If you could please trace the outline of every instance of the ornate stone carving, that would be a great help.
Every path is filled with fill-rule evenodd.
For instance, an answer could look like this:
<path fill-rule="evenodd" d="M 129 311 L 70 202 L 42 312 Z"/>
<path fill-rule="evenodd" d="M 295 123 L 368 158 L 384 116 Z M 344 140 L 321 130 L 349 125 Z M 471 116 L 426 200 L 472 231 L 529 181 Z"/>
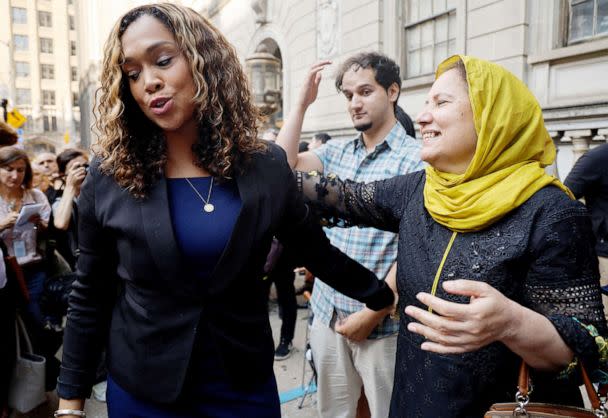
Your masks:
<path fill-rule="evenodd" d="M 317 55 L 318 59 L 322 59 L 331 58 L 337 55 L 339 51 L 339 25 L 340 21 L 339 4 L 338 0 L 317 0 Z"/>
<path fill-rule="evenodd" d="M 268 0 L 251 0 L 251 6 L 256 14 L 256 23 L 262 24 L 266 24 L 268 21 Z"/>

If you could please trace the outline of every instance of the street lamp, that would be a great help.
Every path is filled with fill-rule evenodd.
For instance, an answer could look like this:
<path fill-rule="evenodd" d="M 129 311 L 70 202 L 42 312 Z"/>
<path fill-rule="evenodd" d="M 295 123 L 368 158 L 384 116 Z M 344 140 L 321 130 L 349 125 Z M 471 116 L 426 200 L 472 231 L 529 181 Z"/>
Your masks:
<path fill-rule="evenodd" d="M 262 43 L 256 49 L 255 53 L 245 60 L 247 74 L 251 83 L 253 94 L 254 104 L 261 110 L 262 114 L 269 116 L 280 110 L 282 98 L 281 87 L 281 60 L 270 53 L 266 45 Z"/>
<path fill-rule="evenodd" d="M 12 51 L 11 44 L 6 41 L 0 40 L 0 43 L 8 48 L 9 59 L 8 60 L 8 84 L 7 95 L 11 98 L 11 93 L 13 81 L 13 66 Z M 3 116 L 5 121 L 7 121 L 7 114 L 8 98 L 1 98 L 0 105 L 3 109 Z"/>

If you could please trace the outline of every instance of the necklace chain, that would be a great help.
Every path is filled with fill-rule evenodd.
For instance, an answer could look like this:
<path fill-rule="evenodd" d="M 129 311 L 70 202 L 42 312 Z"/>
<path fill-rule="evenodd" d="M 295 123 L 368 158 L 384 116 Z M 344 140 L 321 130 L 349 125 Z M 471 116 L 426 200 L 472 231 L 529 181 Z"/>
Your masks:
<path fill-rule="evenodd" d="M 211 176 L 210 186 L 209 187 L 207 199 L 204 198 L 191 182 L 188 178 L 185 178 L 186 181 L 201 200 L 204 204 L 203 209 L 205 212 L 209 213 L 214 211 L 214 205 L 210 203 L 210 198 L 212 191 L 214 180 L 213 176 L 212 178 Z"/>

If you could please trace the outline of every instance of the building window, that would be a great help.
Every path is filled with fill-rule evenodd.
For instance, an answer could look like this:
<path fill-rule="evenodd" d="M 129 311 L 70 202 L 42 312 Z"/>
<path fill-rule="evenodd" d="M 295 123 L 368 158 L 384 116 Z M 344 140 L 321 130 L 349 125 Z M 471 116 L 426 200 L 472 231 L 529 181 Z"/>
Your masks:
<path fill-rule="evenodd" d="M 73 0 L 68 0 L 68 5 L 73 5 L 73 3 L 74 5 Z"/>
<path fill-rule="evenodd" d="M 40 38 L 40 52 L 43 53 L 53 53 L 53 40 L 50 38 Z"/>
<path fill-rule="evenodd" d="M 52 15 L 50 12 L 44 11 L 38 11 L 38 14 L 39 26 L 44 27 L 52 27 Z"/>
<path fill-rule="evenodd" d="M 30 67 L 28 62 L 16 61 L 15 62 L 16 77 L 29 77 L 30 73 Z"/>
<path fill-rule="evenodd" d="M 71 67 L 71 81 L 78 81 L 78 72 L 76 67 Z"/>
<path fill-rule="evenodd" d="M 29 48 L 29 40 L 27 35 L 14 35 L 13 40 L 13 46 L 15 51 L 27 51 Z"/>
<path fill-rule="evenodd" d="M 31 104 L 31 90 L 29 89 L 17 88 L 16 91 L 16 104 L 19 105 Z"/>
<path fill-rule="evenodd" d="M 70 41 L 70 55 L 72 56 L 76 56 L 76 42 L 74 41 Z"/>
<path fill-rule="evenodd" d="M 55 105 L 55 93 L 54 91 L 46 90 L 42 90 L 42 97 L 43 105 Z"/>
<path fill-rule="evenodd" d="M 42 79 L 54 79 L 54 65 L 50 64 L 41 64 L 40 68 L 41 76 Z"/>
<path fill-rule="evenodd" d="M 46 115 L 44 116 L 43 117 L 43 129 L 45 132 L 52 131 L 57 131 L 57 118 L 54 116 L 50 116 Z"/>
<path fill-rule="evenodd" d="M 70 15 L 68 16 L 69 22 L 69 29 L 71 30 L 75 30 L 75 21 L 74 16 Z"/>
<path fill-rule="evenodd" d="M 79 97 L 78 93 L 72 92 L 72 106 L 77 107 L 79 106 Z"/>
<path fill-rule="evenodd" d="M 13 24 L 27 24 L 27 9 L 18 7 L 11 7 L 11 11 L 12 21 Z"/>
<path fill-rule="evenodd" d="M 406 22 L 405 26 L 406 50 L 406 79 L 427 74 L 432 74 L 437 65 L 455 52 L 456 44 L 456 0 L 408 0 L 406 6 Z"/>
<path fill-rule="evenodd" d="M 569 0 L 569 11 L 568 44 L 586 40 L 603 35 L 608 35 L 608 0 Z"/>

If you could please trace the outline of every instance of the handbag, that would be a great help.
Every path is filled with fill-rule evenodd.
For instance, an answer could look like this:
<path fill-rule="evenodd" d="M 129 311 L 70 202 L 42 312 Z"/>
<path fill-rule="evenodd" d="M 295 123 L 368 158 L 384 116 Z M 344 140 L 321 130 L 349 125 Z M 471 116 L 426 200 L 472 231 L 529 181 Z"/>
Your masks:
<path fill-rule="evenodd" d="M 22 413 L 25 413 L 35 408 L 46 401 L 45 388 L 45 375 L 46 359 L 33 353 L 32 345 L 21 317 L 17 314 L 15 325 L 16 349 L 16 363 L 10 383 L 8 398 L 8 406 Z M 21 338 L 26 343 L 23 351 L 21 345 Z"/>
<path fill-rule="evenodd" d="M 556 404 L 540 403 L 531 403 L 529 396 L 532 392 L 530 388 L 529 368 L 523 360 L 520 369 L 518 384 L 518 391 L 516 394 L 516 402 L 510 403 L 496 403 L 491 406 L 489 411 L 485 413 L 484 418 L 518 417 L 537 418 L 571 417 L 575 418 L 602 417 L 608 417 L 608 414 L 604 406 L 605 400 L 601 400 L 597 392 L 593 386 L 583 365 L 579 361 L 579 367 L 587 394 L 592 406 L 592 410 L 584 408 Z"/>

